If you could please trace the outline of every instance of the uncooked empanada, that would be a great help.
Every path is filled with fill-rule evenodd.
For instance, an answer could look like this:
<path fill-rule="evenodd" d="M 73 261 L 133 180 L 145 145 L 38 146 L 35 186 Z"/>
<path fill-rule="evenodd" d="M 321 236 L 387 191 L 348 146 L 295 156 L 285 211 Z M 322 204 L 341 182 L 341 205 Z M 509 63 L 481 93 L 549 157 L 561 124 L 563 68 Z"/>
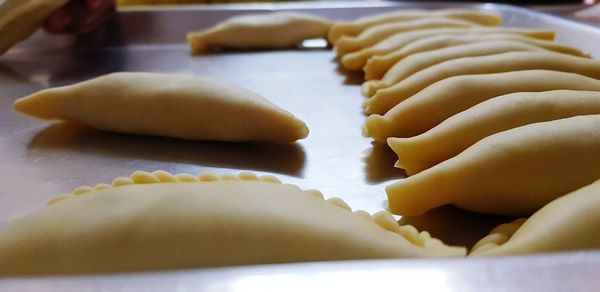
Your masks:
<path fill-rule="evenodd" d="M 490 234 L 478 242 L 471 251 L 471 256 L 486 256 L 509 255 L 591 249 L 600 249 L 600 196 L 600 179 L 592 184 L 565 195 L 551 202 L 532 215 L 529 219 L 518 219 L 510 223 L 501 225 L 492 230 Z"/>
<path fill-rule="evenodd" d="M 481 45 L 483 49 L 474 49 L 474 55 L 483 54 L 483 56 L 471 57 L 460 57 L 433 65 L 429 64 L 446 58 L 435 58 L 440 55 L 432 53 L 416 54 L 398 63 L 389 73 L 396 76 L 407 75 L 398 81 L 390 80 L 390 82 L 398 82 L 390 87 L 378 90 L 375 95 L 365 102 L 368 113 L 384 113 L 392 107 L 422 90 L 435 82 L 454 76 L 515 71 L 521 70 L 540 69 L 576 73 L 596 79 L 600 79 L 600 61 L 577 57 L 545 51 L 518 51 L 522 49 L 528 50 L 530 48 L 491 42 L 472 45 L 465 45 L 469 47 Z M 494 51 L 497 47 L 500 51 L 504 47 L 510 52 L 506 53 L 487 55 L 488 50 Z M 417 70 L 417 66 L 424 68 L 412 74 L 409 72 Z M 469 55 L 468 49 L 463 51 L 459 49 Z M 406 68 L 398 72 L 397 68 Z M 452 50 L 447 48 L 438 51 Z M 456 50 L 462 46 L 455 46 Z M 457 55 L 451 53 L 447 55 Z M 389 79 L 394 79 L 392 75 Z"/>
<path fill-rule="evenodd" d="M 525 70 L 510 72 L 456 76 L 439 81 L 426 88 L 402 102 L 398 104 L 382 116 L 376 114 L 370 115 L 367 119 L 365 130 L 366 134 L 381 142 L 385 142 L 388 137 L 409 137 L 418 135 L 427 131 L 436 126 L 446 119 L 477 104 L 494 97 L 517 92 L 536 92 L 562 89 L 600 91 L 600 80 L 595 79 L 572 73 L 544 70 Z"/>
<path fill-rule="evenodd" d="M 237 85 L 219 80 L 174 74 L 138 73 L 114 73 L 70 86 L 47 89 L 16 100 L 14 106 L 16 110 L 40 118 L 49 119 L 72 120 L 99 129 L 126 133 L 156 135 L 195 140 L 243 141 L 261 140 L 284 142 L 290 142 L 306 137 L 309 132 L 305 124 L 288 112 L 274 105 L 259 95 Z"/>
<path fill-rule="evenodd" d="M 500 41 L 510 41 L 524 43 L 545 49 L 551 51 L 581 57 L 589 58 L 589 56 L 576 48 L 530 37 L 510 34 L 500 34 L 478 35 L 469 34 L 467 35 L 443 35 L 430 37 L 415 41 L 407 45 L 401 49 L 393 53 L 381 56 L 376 56 L 368 60 L 364 67 L 365 73 L 365 79 L 370 80 L 362 84 L 362 94 L 369 97 L 374 95 L 377 90 L 388 87 L 398 82 L 402 78 L 407 77 L 402 74 L 398 76 L 394 74 L 384 74 L 395 64 L 408 57 L 418 53 L 428 52 L 449 47 L 467 44 Z M 377 80 L 385 76 L 382 80 Z M 391 64 L 389 68 L 387 64 Z"/>
<path fill-rule="evenodd" d="M 345 36 L 340 38 L 335 44 L 334 50 L 339 58 L 349 53 L 374 45 L 380 41 L 392 35 L 404 32 L 415 31 L 426 29 L 441 28 L 466 28 L 479 26 L 478 24 L 464 20 L 445 18 L 431 17 L 433 18 L 427 18 L 419 19 L 403 22 L 397 22 L 387 23 L 371 27 L 355 37 L 351 37 Z"/>
<path fill-rule="evenodd" d="M 301 13 L 279 12 L 280 13 L 257 14 L 241 15 L 230 18 L 210 28 L 197 32 L 189 33 L 187 39 L 193 53 L 201 53 L 213 50 L 226 49 L 279 49 L 296 47 L 306 39 L 319 38 L 325 38 L 331 25 L 330 21 L 323 18 Z"/>
<path fill-rule="evenodd" d="M 522 29 L 495 27 L 491 28 L 481 27 L 473 28 L 449 28 L 427 29 L 416 31 L 400 33 L 391 36 L 379 42 L 373 46 L 365 48 L 355 52 L 350 53 L 341 58 L 341 62 L 344 67 L 351 70 L 362 70 L 368 59 L 375 56 L 388 54 L 401 49 L 405 46 L 417 40 L 438 35 L 450 35 L 479 34 L 502 33 L 511 33 L 523 35 L 530 35 L 545 39 L 553 39 L 554 33 L 549 31 L 545 31 Z"/>
<path fill-rule="evenodd" d="M 397 167 L 405 169 L 407 174 L 412 175 L 457 155 L 478 141 L 492 134 L 528 124 L 565 118 L 580 115 L 600 114 L 600 91 L 587 91 L 557 90 L 555 91 L 531 92 L 520 92 L 496 97 L 476 105 L 449 118 L 430 130 L 418 136 L 407 138 L 388 138 L 388 144 L 398 156 Z"/>
<path fill-rule="evenodd" d="M 501 17 L 497 15 L 473 10 L 455 9 L 445 9 L 432 11 L 424 10 L 400 10 L 363 17 L 351 22 L 342 22 L 334 23 L 331 27 L 328 36 L 330 43 L 334 44 L 341 36 L 357 36 L 365 30 L 374 26 L 386 23 L 408 21 L 422 18 L 441 17 L 454 18 L 466 20 L 484 25 L 493 26 L 500 25 L 502 21 Z"/>
<path fill-rule="evenodd" d="M 586 115 L 545 122 L 530 124 L 494 134 L 481 140 L 456 156 L 415 175 L 402 180 L 386 188 L 391 212 L 403 215 L 419 215 L 442 205 L 451 204 L 464 209 L 478 212 L 509 215 L 524 215 L 529 216 L 553 200 L 576 189 L 591 183 L 600 177 L 600 130 L 600 115 Z"/>
<path fill-rule="evenodd" d="M 69 2 L 68 0 L 5 0 L 0 6 L 0 55 L 7 51 L 13 45 L 25 39 L 35 32 L 43 23 L 49 17 L 52 12 Z"/>
<path fill-rule="evenodd" d="M 450 247 L 411 226 L 400 226 L 388 212 L 381 212 L 371 216 L 363 211 L 353 212 L 342 200 L 335 198 L 325 201 L 319 191 L 303 191 L 292 185 L 282 184 L 272 177 L 259 178 L 249 173 L 243 173 L 238 176 L 191 175 L 187 174 L 172 175 L 161 170 L 151 173 L 138 171 L 128 177 L 115 179 L 111 185 L 103 184 L 92 187 L 79 187 L 72 194 L 59 197 L 42 210 L 10 223 L 0 237 L 0 275 L 78 274 L 257 264 L 350 259 L 464 256 L 465 248 Z"/>

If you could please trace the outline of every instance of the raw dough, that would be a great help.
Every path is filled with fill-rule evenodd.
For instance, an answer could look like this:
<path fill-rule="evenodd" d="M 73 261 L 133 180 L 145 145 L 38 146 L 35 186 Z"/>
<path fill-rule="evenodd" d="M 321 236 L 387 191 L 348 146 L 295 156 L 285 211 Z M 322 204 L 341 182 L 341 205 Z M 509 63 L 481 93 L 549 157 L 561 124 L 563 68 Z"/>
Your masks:
<path fill-rule="evenodd" d="M 306 39 L 319 38 L 325 38 L 331 24 L 329 20 L 307 14 L 284 12 L 276 13 L 241 15 L 230 18 L 210 28 L 197 32 L 189 33 L 187 39 L 193 53 L 202 53 L 213 50 L 228 49 L 277 49 L 292 48 L 296 47 Z"/>
<path fill-rule="evenodd" d="M 590 249 L 600 249 L 600 216 L 600 179 L 594 183 L 563 196 L 553 201 L 535 213 L 528 219 L 518 219 L 511 223 L 501 225 L 494 229 L 489 235 L 478 242 L 471 251 L 471 256 L 485 256 L 508 255 L 551 252 Z"/>
<path fill-rule="evenodd" d="M 292 142 L 307 136 L 308 130 L 305 124 L 288 112 L 274 105 L 259 95 L 237 85 L 219 80 L 174 74 L 138 73 L 114 73 L 73 85 L 44 90 L 15 101 L 14 106 L 16 110 L 39 118 L 48 119 L 72 120 L 99 129 L 125 133 L 155 135 L 195 140 L 241 141 L 261 140 L 283 142 Z"/>
<path fill-rule="evenodd" d="M 457 19 L 432 17 L 432 18 L 417 19 L 412 21 L 387 23 L 371 27 L 355 37 L 344 36 L 337 41 L 334 48 L 337 56 L 341 57 L 349 53 L 374 45 L 380 41 L 392 35 L 404 32 L 415 31 L 426 29 L 441 28 L 462 28 L 477 27 L 478 25 L 472 22 Z"/>
<path fill-rule="evenodd" d="M 524 47 L 520 43 L 488 42 L 454 47 L 414 55 L 399 62 L 385 75 L 389 83 L 398 82 L 390 87 L 378 90 L 374 96 L 365 102 L 367 113 L 384 113 L 392 107 L 422 90 L 435 82 L 454 76 L 505 72 L 523 70 L 540 69 L 576 73 L 596 79 L 600 79 L 600 61 L 544 51 L 538 51 L 530 47 Z"/>
<path fill-rule="evenodd" d="M 562 89 L 600 91 L 600 80 L 593 79 L 578 74 L 545 70 L 524 70 L 510 72 L 456 76 L 436 82 L 408 99 L 400 103 L 382 116 L 374 114 L 367 118 L 365 130 L 366 134 L 381 142 L 385 142 L 388 137 L 409 137 L 421 134 L 436 126 L 448 118 L 477 104 L 494 97 L 517 92 L 536 92 Z"/>
<path fill-rule="evenodd" d="M 401 49 L 405 46 L 415 41 L 428 37 L 439 35 L 452 35 L 479 34 L 502 33 L 510 33 L 535 36 L 541 38 L 545 38 L 553 39 L 554 33 L 547 31 L 531 30 L 510 28 L 494 27 L 496 28 L 476 27 L 474 28 L 449 28 L 427 29 L 416 31 L 400 33 L 391 36 L 370 47 L 365 48 L 361 50 L 347 54 L 341 60 L 342 65 L 346 68 L 352 70 L 361 70 L 370 58 L 377 56 L 389 54 Z M 368 72 L 365 67 L 365 72 Z"/>
<path fill-rule="evenodd" d="M 5 0 L 0 7 L 0 55 L 6 52 L 13 45 L 25 39 L 35 32 L 43 23 L 49 17 L 52 12 L 66 4 L 70 0 Z"/>
<path fill-rule="evenodd" d="M 418 53 L 429 52 L 454 46 L 476 43 L 499 41 L 510 41 L 523 43 L 556 52 L 575 56 L 589 58 L 589 56 L 576 48 L 555 43 L 551 41 L 542 40 L 524 36 L 508 34 L 470 35 L 445 35 L 429 37 L 410 43 L 398 51 L 387 55 L 374 57 L 368 60 L 365 66 L 365 79 L 370 80 L 362 84 L 362 94 L 369 97 L 374 95 L 377 90 L 388 87 L 398 82 L 395 76 L 389 76 L 395 78 L 391 80 L 387 78 L 381 79 L 385 72 L 377 71 L 380 69 L 387 71 L 395 64 L 406 58 Z M 391 67 L 387 67 L 387 62 L 394 62 Z M 373 71 L 373 67 L 378 69 Z M 406 78 L 401 75 L 400 78 Z M 392 55 L 396 57 L 391 58 Z"/>
<path fill-rule="evenodd" d="M 493 26 L 500 25 L 502 21 L 501 17 L 495 14 L 488 13 L 471 10 L 455 9 L 446 9 L 442 10 L 429 11 L 425 10 L 399 10 L 363 17 L 351 22 L 344 22 L 334 23 L 331 27 L 328 36 L 329 41 L 334 44 L 341 36 L 356 36 L 369 28 L 386 23 L 407 21 L 424 18 L 439 17 L 456 18 L 466 20 L 488 26 Z"/>
<path fill-rule="evenodd" d="M 496 97 L 476 105 L 449 118 L 430 130 L 418 136 L 407 138 L 388 138 L 388 144 L 398 156 L 397 167 L 405 169 L 407 174 L 412 175 L 424 170 L 453 157 L 485 137 L 503 131 L 528 124 L 565 118 L 580 115 L 600 114 L 600 91 L 589 91 L 555 90 L 556 91 L 533 92 L 520 92 Z"/>
<path fill-rule="evenodd" d="M 497 133 L 481 140 L 456 156 L 422 172 L 386 187 L 391 212 L 409 216 L 422 214 L 434 208 L 447 204 L 451 204 L 464 209 L 484 213 L 529 216 L 553 200 L 561 196 L 593 182 L 600 177 L 600 156 L 598 150 L 600 146 L 600 115 L 589 115 L 531 124 Z"/>
<path fill-rule="evenodd" d="M 335 198 L 325 201 L 319 191 L 302 191 L 296 186 L 279 183 L 277 179 L 269 176 L 262 178 L 250 173 L 218 177 L 207 174 L 196 176 L 185 174 L 172 175 L 161 170 L 151 173 L 139 171 L 128 177 L 115 179 L 112 185 L 102 184 L 92 187 L 79 187 L 71 194 L 58 197 L 45 208 L 26 217 L 12 222 L 0 236 L 0 276 L 98 273 L 276 263 L 351 259 L 465 256 L 465 249 L 461 247 L 450 247 L 411 226 L 400 226 L 388 212 L 381 212 L 371 216 L 363 211 L 353 212 L 342 200 Z"/>

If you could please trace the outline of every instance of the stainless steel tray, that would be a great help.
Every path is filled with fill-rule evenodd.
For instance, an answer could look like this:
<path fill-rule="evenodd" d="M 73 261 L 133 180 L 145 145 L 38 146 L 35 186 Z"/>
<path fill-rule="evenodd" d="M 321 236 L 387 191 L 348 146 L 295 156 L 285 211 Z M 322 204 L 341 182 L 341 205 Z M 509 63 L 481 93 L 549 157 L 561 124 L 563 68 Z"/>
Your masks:
<path fill-rule="evenodd" d="M 67 36 L 49 37 L 41 32 L 0 58 L 0 157 L 2 172 L 0 194 L 0 230 L 5 222 L 42 207 L 48 199 L 81 185 L 105 182 L 139 169 L 194 173 L 205 171 L 232 173 L 244 170 L 273 174 L 285 181 L 302 187 L 321 190 L 327 197 L 340 196 L 354 208 L 375 212 L 383 208 L 385 200 L 384 186 L 403 177 L 402 171 L 393 168 L 394 156 L 387 148 L 361 136 L 361 127 L 365 117 L 361 111 L 360 74 L 347 72 L 337 66 L 331 50 L 309 46 L 302 50 L 214 54 L 205 56 L 190 56 L 184 37 L 187 32 L 206 27 L 234 14 L 283 10 L 299 10 L 338 19 L 352 19 L 359 16 L 388 10 L 392 7 L 416 7 L 433 8 L 468 7 L 502 13 L 507 26 L 546 28 L 557 31 L 558 41 L 576 46 L 596 57 L 600 57 L 600 29 L 553 16 L 505 5 L 480 4 L 354 2 L 298 2 L 292 3 L 146 8 L 132 8 L 121 11 L 116 20 L 101 33 L 77 39 Z M 242 144 L 186 141 L 155 137 L 124 135 L 97 131 L 71 125 L 54 125 L 19 115 L 11 110 L 12 100 L 43 88 L 72 83 L 114 71 L 178 72 L 227 79 L 257 92 L 306 121 L 311 131 L 308 138 L 292 145 L 249 143 Z M 592 288 L 599 282 L 594 277 L 600 269 L 600 251 L 551 255 L 469 260 L 408 260 L 318 263 L 140 274 L 0 280 L 0 290 L 109 290 L 215 290 L 267 290 L 285 285 L 290 289 L 300 289 L 342 287 L 374 289 L 384 284 L 411 289 L 478 291 L 483 287 L 495 290 L 513 290 L 520 287 L 549 291 L 556 288 Z M 400 220 L 426 230 L 449 243 L 469 245 L 487 233 L 492 226 L 510 219 L 474 214 L 446 207 L 423 216 Z"/>

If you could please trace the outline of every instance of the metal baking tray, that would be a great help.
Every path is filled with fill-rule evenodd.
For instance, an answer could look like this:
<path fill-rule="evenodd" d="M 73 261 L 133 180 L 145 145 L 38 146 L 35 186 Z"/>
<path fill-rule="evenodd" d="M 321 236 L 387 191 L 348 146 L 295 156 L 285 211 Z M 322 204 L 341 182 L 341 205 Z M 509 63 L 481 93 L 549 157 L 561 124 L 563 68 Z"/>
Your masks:
<path fill-rule="evenodd" d="M 493 4 L 373 2 L 292 2 L 231 5 L 164 7 L 142 7 L 122 9 L 114 21 L 99 33 L 83 37 L 35 35 L 0 57 L 0 157 L 2 172 L 0 192 L 0 229 L 9 221 L 42 207 L 51 198 L 79 186 L 106 182 L 139 169 L 150 171 L 162 169 L 172 172 L 197 172 L 234 173 L 245 170 L 278 176 L 284 182 L 322 191 L 326 197 L 339 196 L 355 209 L 377 212 L 385 206 L 385 186 L 404 177 L 403 171 L 393 168 L 395 156 L 386 146 L 361 136 L 361 128 L 365 118 L 360 106 L 364 99 L 360 93 L 361 75 L 341 69 L 335 61 L 333 52 L 318 42 L 306 42 L 304 49 L 260 52 L 235 52 L 191 57 L 185 41 L 186 32 L 204 28 L 235 14 L 286 10 L 301 11 L 336 19 L 350 19 L 395 8 L 471 8 L 502 13 L 506 26 L 513 26 L 551 29 L 557 32 L 557 41 L 575 46 L 595 57 L 600 57 L 600 29 L 566 19 L 512 6 Z M 305 121 L 310 129 L 310 137 L 290 145 L 259 143 L 228 143 L 188 141 L 165 138 L 108 133 L 68 124 L 53 124 L 23 116 L 12 111 L 12 100 L 44 88 L 73 83 L 114 71 L 139 71 L 183 73 L 227 79 L 259 93 Z M 17 279 L 0 279 L 0 290 L 59 290 L 63 291 L 102 290 L 273 290 L 285 284 L 290 290 L 323 289 L 341 287 L 373 289 L 390 284 L 417 290 L 478 291 L 482 288 L 506 291 L 525 288 L 530 291 L 575 290 L 593 289 L 600 281 L 594 277 L 600 269 L 600 252 L 569 253 L 488 259 L 354 261 L 160 272 L 135 274 Z M 511 219 L 470 213 L 451 207 L 444 207 L 419 217 L 399 218 L 402 223 L 412 224 L 451 244 L 471 245 L 496 225 Z"/>

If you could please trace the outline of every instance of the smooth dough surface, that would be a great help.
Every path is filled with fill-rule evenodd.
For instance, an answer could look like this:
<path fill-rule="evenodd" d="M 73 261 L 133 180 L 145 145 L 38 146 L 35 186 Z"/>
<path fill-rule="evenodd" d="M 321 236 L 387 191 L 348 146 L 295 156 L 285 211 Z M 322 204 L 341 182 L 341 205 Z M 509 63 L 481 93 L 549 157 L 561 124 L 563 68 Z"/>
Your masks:
<path fill-rule="evenodd" d="M 365 127 L 365 134 L 381 142 L 385 142 L 388 137 L 411 137 L 424 133 L 454 115 L 486 100 L 502 95 L 518 92 L 535 92 L 564 89 L 571 90 L 600 91 L 600 80 L 587 77 L 578 74 L 546 70 L 525 70 L 499 73 L 456 76 L 439 81 L 431 85 L 397 105 L 387 112 L 383 116 L 374 114 L 368 117 Z"/>
<path fill-rule="evenodd" d="M 487 256 L 510 255 L 592 249 L 600 249 L 600 196 L 600 179 L 592 184 L 565 195 L 551 202 L 535 213 L 529 219 L 518 219 L 511 223 L 501 225 L 494 229 L 489 235 L 478 242 L 471 251 L 471 256 Z"/>
<path fill-rule="evenodd" d="M 475 57 L 465 57 L 460 53 L 447 55 L 459 55 L 459 58 L 441 62 L 431 66 L 427 65 L 446 58 L 438 57 L 423 53 L 426 56 L 416 54 L 396 64 L 396 66 L 406 62 L 406 66 L 398 66 L 408 69 L 393 72 L 396 76 L 407 75 L 395 84 L 387 88 L 381 89 L 370 99 L 366 101 L 365 105 L 367 113 L 384 113 L 392 107 L 422 90 L 433 83 L 450 77 L 464 75 L 494 73 L 538 69 L 575 73 L 596 79 L 600 79 L 600 61 L 577 57 L 545 51 L 538 51 L 532 48 L 509 45 L 511 44 L 490 42 L 481 44 L 484 48 L 472 50 Z M 412 73 L 405 73 L 417 67 L 423 67 L 418 71 Z M 486 54 L 497 49 L 502 53 Z M 470 55 L 467 50 L 458 50 Z"/>
<path fill-rule="evenodd" d="M 360 18 L 355 21 L 334 23 L 331 27 L 328 36 L 329 42 L 334 43 L 342 36 L 354 36 L 358 35 L 368 28 L 385 23 L 396 22 L 403 22 L 421 18 L 434 17 L 441 17 L 454 18 L 466 20 L 484 25 L 493 26 L 500 25 L 502 20 L 499 15 L 472 10 L 456 9 L 449 9 L 429 11 L 425 10 L 405 10 L 403 9 L 390 12 L 376 14 Z"/>
<path fill-rule="evenodd" d="M 561 196 L 593 182 L 600 177 L 600 130 L 600 115 L 586 115 L 526 125 L 491 135 L 481 140 L 454 157 L 415 175 L 386 187 L 390 212 L 409 216 L 422 214 L 436 207 L 449 204 L 471 211 L 496 214 L 529 216 L 553 200 Z"/>
<path fill-rule="evenodd" d="M 305 124 L 288 112 L 278 107 L 259 95 L 235 84 L 213 79 L 174 74 L 138 73 L 113 73 L 73 85 L 44 90 L 16 100 L 14 104 L 15 109 L 23 113 L 44 119 L 75 121 L 98 129 L 125 133 L 155 135 L 194 140 L 241 141 L 252 141 L 259 140 L 283 142 L 292 142 L 307 136 L 308 130 Z"/>
<path fill-rule="evenodd" d="M 381 212 L 372 216 L 363 211 L 354 212 L 339 198 L 324 200 L 319 191 L 302 191 L 298 187 L 279 183 L 276 178 L 269 176 L 262 178 L 250 173 L 243 173 L 238 176 L 227 175 L 220 177 L 208 174 L 196 176 L 185 174 L 172 175 L 161 170 L 151 173 L 139 171 L 128 177 L 116 178 L 111 185 L 101 184 L 94 187 L 79 187 L 71 194 L 58 197 L 46 207 L 28 216 L 11 222 L 0 236 L 0 275 L 27 275 L 101 273 L 257 264 L 351 259 L 465 256 L 465 248 L 450 247 L 409 225 L 400 226 L 388 212 Z"/>
<path fill-rule="evenodd" d="M 600 114 L 600 91 L 588 91 L 557 90 L 553 91 L 533 92 L 519 92 L 493 98 L 476 105 L 449 118 L 430 130 L 420 135 L 408 138 L 388 138 L 387 143 L 398 156 L 396 167 L 405 169 L 407 174 L 412 175 L 429 168 L 439 163 L 455 156 L 481 139 L 496 133 L 528 124 L 566 118 L 579 115 L 585 115 Z"/>
<path fill-rule="evenodd" d="M 532 34 L 544 38 L 553 38 L 555 34 L 544 31 L 535 31 L 519 29 L 496 27 L 489 28 L 487 27 L 474 27 L 472 28 L 435 28 L 395 34 L 384 39 L 372 46 L 347 54 L 341 58 L 341 62 L 344 67 L 351 70 L 364 70 L 365 72 L 369 69 L 364 68 L 369 59 L 378 56 L 389 54 L 394 52 L 400 50 L 407 45 L 417 40 L 432 36 L 448 34 L 468 34 L 473 33 L 478 34 L 501 33 Z"/>
<path fill-rule="evenodd" d="M 416 31 L 425 29 L 442 28 L 464 28 L 480 26 L 475 23 L 463 20 L 438 17 L 431 17 L 429 18 L 417 19 L 404 22 L 392 22 L 374 26 L 364 31 L 359 35 L 355 37 L 351 37 L 345 36 L 340 38 L 335 44 L 334 48 L 337 56 L 341 57 L 347 54 L 361 49 L 367 47 L 372 46 L 382 40 L 394 34 L 411 31 Z"/>
<path fill-rule="evenodd" d="M 213 50 L 224 49 L 280 49 L 297 47 L 303 41 L 307 39 L 318 38 L 325 38 L 332 23 L 328 20 L 307 14 L 285 12 L 242 15 L 230 18 L 212 27 L 202 31 L 189 33 L 187 39 L 193 53 L 201 53 Z"/>
<path fill-rule="evenodd" d="M 500 41 L 507 41 L 523 43 L 559 53 L 581 57 L 589 58 L 589 56 L 576 48 L 547 41 L 524 36 L 507 34 L 490 34 L 488 35 L 449 35 L 435 36 L 418 40 L 407 45 L 397 52 L 391 53 L 397 56 L 398 59 L 395 64 L 415 54 L 434 51 L 440 49 L 467 44 Z M 362 84 L 362 94 L 368 97 L 373 96 L 377 90 L 387 88 L 400 81 L 401 79 L 406 78 L 405 74 L 393 74 L 384 74 L 383 80 L 379 80 L 382 76 L 373 76 L 366 73 L 365 79 L 369 80 Z M 376 63 L 386 59 L 382 57 L 374 57 L 369 60 L 365 66 L 372 66 Z M 379 74 L 379 71 L 374 71 L 368 70 L 367 72 Z M 389 69 L 381 67 L 387 72 Z"/>
<path fill-rule="evenodd" d="M 52 12 L 66 4 L 69 0 L 5 0 L 0 7 L 0 56 L 15 44 L 25 39 L 35 32 Z"/>

